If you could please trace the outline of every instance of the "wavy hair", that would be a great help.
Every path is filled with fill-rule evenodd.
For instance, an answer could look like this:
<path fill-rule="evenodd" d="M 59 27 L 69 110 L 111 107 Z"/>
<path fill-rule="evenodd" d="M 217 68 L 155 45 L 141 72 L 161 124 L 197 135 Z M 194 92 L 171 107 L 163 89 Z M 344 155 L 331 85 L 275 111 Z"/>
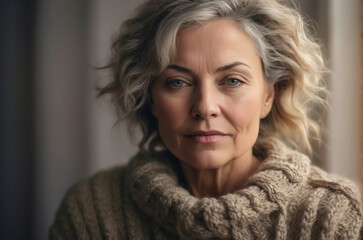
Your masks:
<path fill-rule="evenodd" d="M 228 18 L 240 26 L 252 39 L 262 62 L 265 81 L 275 86 L 275 97 L 271 112 L 261 121 L 259 135 L 254 148 L 255 154 L 262 154 L 271 139 L 276 138 L 280 139 L 300 150 L 311 152 L 310 138 L 320 139 L 319 126 L 311 116 L 311 112 L 314 107 L 324 105 L 326 92 L 322 79 L 322 75 L 325 71 L 325 66 L 320 45 L 315 40 L 303 18 L 296 9 L 281 1 L 275 0 L 149 0 L 136 9 L 133 16 L 123 23 L 117 36 L 112 46 L 112 54 L 107 66 L 113 73 L 112 81 L 105 86 L 99 88 L 99 95 L 111 94 L 113 102 L 118 113 L 119 119 L 126 118 L 131 126 L 139 126 L 142 131 L 142 138 L 139 144 L 139 149 L 153 151 L 157 146 L 164 145 L 158 133 L 157 119 L 151 114 L 151 87 L 153 79 L 165 70 L 175 52 L 177 35 L 180 30 L 197 25 L 202 25 L 217 19 Z"/>

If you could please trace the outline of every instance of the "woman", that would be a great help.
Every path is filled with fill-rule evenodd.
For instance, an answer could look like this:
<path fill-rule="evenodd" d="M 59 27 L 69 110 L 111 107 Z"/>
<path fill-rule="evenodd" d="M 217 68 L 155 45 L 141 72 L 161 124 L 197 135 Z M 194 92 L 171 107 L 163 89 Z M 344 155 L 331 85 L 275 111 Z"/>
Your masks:
<path fill-rule="evenodd" d="M 362 212 L 359 193 L 356 187 L 347 180 L 329 175 L 311 164 L 309 158 L 298 151 L 311 151 L 309 139 L 318 137 L 319 127 L 308 114 L 312 106 L 325 103 L 320 94 L 325 92 L 320 81 L 324 66 L 319 46 L 312 39 L 297 11 L 275 0 L 150 0 L 140 7 L 132 18 L 125 22 L 113 46 L 113 53 L 109 66 L 114 74 L 112 83 L 100 89 L 100 95 L 111 94 L 120 114 L 142 130 L 143 137 L 140 143 L 140 151 L 127 165 L 104 171 L 89 179 L 81 181 L 68 191 L 49 233 L 52 239 L 286 239 L 359 239 L 362 222 Z"/>

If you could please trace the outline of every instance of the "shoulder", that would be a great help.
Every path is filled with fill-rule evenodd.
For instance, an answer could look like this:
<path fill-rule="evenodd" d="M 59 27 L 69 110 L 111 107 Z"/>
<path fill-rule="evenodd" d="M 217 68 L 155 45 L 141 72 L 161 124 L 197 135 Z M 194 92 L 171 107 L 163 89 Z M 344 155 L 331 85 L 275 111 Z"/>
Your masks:
<path fill-rule="evenodd" d="M 362 206 L 360 192 L 357 186 L 351 181 L 347 179 L 327 173 L 323 170 L 315 166 L 311 166 L 306 185 L 306 197 L 302 203 L 305 211 L 303 220 L 307 223 L 314 223 L 311 230 L 313 235 L 315 233 L 325 237 L 325 239 L 358 239 L 359 233 L 362 226 L 362 222 L 363 218 L 362 213 Z"/>
<path fill-rule="evenodd" d="M 270 149 L 269 156 L 264 164 L 264 168 L 275 171 L 268 174 L 268 176 L 274 175 L 286 177 L 284 178 L 280 177 L 278 183 L 287 188 L 280 188 L 288 202 L 289 216 L 293 229 L 300 233 L 302 239 L 358 239 L 363 219 L 360 192 L 357 186 L 351 181 L 341 177 L 330 174 L 312 164 L 307 156 L 299 152 L 289 148 L 281 142 L 275 141 Z"/>
<path fill-rule="evenodd" d="M 349 180 L 336 175 L 330 174 L 318 167 L 313 165 L 310 160 L 309 157 L 299 152 L 289 148 L 281 142 L 277 141 L 274 141 L 270 150 L 268 159 L 264 165 L 268 169 L 277 169 L 283 171 L 285 175 L 289 176 L 289 180 L 293 182 L 299 183 L 302 188 L 301 190 L 305 192 L 313 192 L 320 191 L 337 196 L 344 196 L 356 209 L 361 210 L 361 199 L 360 192 L 356 184 Z"/>
<path fill-rule="evenodd" d="M 325 194 L 333 197 L 339 198 L 343 200 L 356 211 L 360 215 L 362 215 L 361 195 L 359 189 L 356 184 L 349 180 L 345 178 L 332 174 L 330 174 L 319 168 L 315 166 L 311 166 L 309 175 L 307 184 L 308 183 L 309 187 L 316 191 L 324 192 Z"/>
<path fill-rule="evenodd" d="M 354 202 L 360 202 L 360 192 L 356 184 L 349 180 L 345 178 L 332 174 L 326 172 L 320 168 L 315 166 L 311 166 L 308 181 L 309 185 L 315 188 L 322 188 L 327 190 L 333 193 L 342 194 L 346 196 Z"/>
<path fill-rule="evenodd" d="M 120 210 L 122 203 L 122 189 L 125 167 L 117 167 L 101 171 L 89 178 L 81 180 L 72 186 L 67 192 L 56 214 L 54 222 L 49 231 L 50 239 L 90 239 L 88 238 L 102 239 L 105 231 L 114 236 L 118 236 L 117 229 L 114 224 L 120 222 L 122 217 Z"/>

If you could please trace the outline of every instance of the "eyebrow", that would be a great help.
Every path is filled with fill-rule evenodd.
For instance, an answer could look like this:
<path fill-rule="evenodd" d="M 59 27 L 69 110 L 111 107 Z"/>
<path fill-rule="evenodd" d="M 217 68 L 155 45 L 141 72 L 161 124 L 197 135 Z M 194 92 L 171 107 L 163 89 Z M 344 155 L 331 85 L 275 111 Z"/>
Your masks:
<path fill-rule="evenodd" d="M 189 69 L 178 65 L 173 64 L 168 66 L 167 65 L 167 69 L 173 69 L 178 71 L 187 73 L 191 74 L 193 72 Z"/>
<path fill-rule="evenodd" d="M 251 68 L 250 66 L 242 62 L 238 61 L 227 65 L 217 68 L 216 72 L 221 72 L 226 71 L 240 65 L 247 66 L 245 67 Z M 189 69 L 178 65 L 172 64 L 167 67 L 167 69 L 173 69 L 178 71 L 187 73 L 192 74 L 192 71 Z"/>
<path fill-rule="evenodd" d="M 247 66 L 245 67 L 251 68 L 250 66 L 242 62 L 238 61 L 221 67 L 220 67 L 215 71 L 218 72 L 222 72 L 233 68 L 240 65 Z"/>

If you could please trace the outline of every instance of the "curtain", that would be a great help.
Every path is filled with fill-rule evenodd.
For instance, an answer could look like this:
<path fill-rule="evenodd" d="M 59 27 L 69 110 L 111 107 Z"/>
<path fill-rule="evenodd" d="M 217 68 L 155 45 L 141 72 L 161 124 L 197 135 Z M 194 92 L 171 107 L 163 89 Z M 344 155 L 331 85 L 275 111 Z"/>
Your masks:
<path fill-rule="evenodd" d="M 359 172 L 360 180 L 360 187 L 362 195 L 362 202 L 363 200 L 363 84 L 361 84 L 360 101 L 360 115 L 361 113 L 360 122 L 360 162 Z M 361 77 L 361 81 L 363 81 L 363 0 L 361 0 L 360 4 L 361 10 L 360 12 L 361 14 L 360 18 L 361 22 L 360 26 L 361 28 L 361 40 L 360 38 L 361 49 L 360 54 L 361 52 L 361 73 L 360 71 Z"/>

